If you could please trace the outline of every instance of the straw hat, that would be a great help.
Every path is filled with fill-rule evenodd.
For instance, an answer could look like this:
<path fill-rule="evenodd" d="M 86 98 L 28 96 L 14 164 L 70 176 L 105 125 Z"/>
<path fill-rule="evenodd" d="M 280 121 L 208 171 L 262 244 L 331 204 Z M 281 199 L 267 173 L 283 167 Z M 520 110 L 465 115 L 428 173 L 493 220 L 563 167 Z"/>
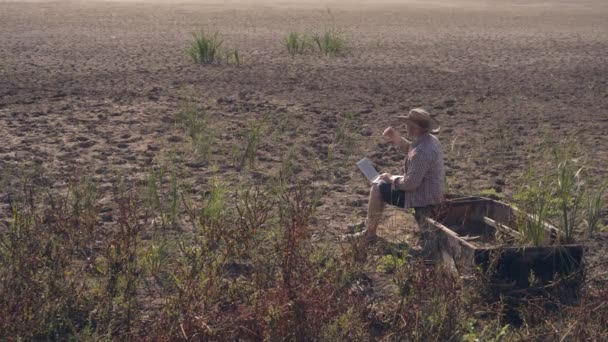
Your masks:
<path fill-rule="evenodd" d="M 434 134 L 440 132 L 440 125 L 438 121 L 432 117 L 430 115 L 427 111 L 421 108 L 414 108 L 405 116 L 398 116 L 398 118 L 405 121 L 409 121 L 424 129 L 426 129 L 430 132 Z"/>

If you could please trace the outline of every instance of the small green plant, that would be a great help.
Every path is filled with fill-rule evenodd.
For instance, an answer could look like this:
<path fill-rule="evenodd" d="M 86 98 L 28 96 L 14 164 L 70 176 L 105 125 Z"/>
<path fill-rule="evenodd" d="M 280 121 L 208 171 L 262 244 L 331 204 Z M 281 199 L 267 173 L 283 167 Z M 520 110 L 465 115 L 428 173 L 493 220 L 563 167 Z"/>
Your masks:
<path fill-rule="evenodd" d="M 545 176 L 541 181 L 534 180 L 534 170 L 531 164 L 527 174 L 514 195 L 519 211 L 517 219 L 517 227 L 525 243 L 530 243 L 535 246 L 539 246 L 544 242 L 546 234 L 545 223 L 551 212 L 552 207 L 554 204 L 552 200 L 549 178 Z"/>
<path fill-rule="evenodd" d="M 561 216 L 561 227 L 564 234 L 564 238 L 568 241 L 572 240 L 576 228 L 578 223 L 578 217 L 583 196 L 582 183 L 580 180 L 580 175 L 582 168 L 579 168 L 572 159 L 567 158 L 559 162 L 557 169 L 556 191 L 555 193 Z"/>
<path fill-rule="evenodd" d="M 220 54 L 220 48 L 223 42 L 219 37 L 218 32 L 210 34 L 203 30 L 198 34 L 194 33 L 193 36 L 194 40 L 191 44 L 187 51 L 193 61 L 199 64 L 210 64 L 216 62 Z"/>
<path fill-rule="evenodd" d="M 150 247 L 145 250 L 142 260 L 142 266 L 149 276 L 158 277 L 159 275 L 165 268 L 169 258 L 169 249 L 166 240 L 155 240 Z"/>
<path fill-rule="evenodd" d="M 225 49 L 221 47 L 223 43 L 223 40 L 219 38 L 219 33 L 217 32 L 210 34 L 203 31 L 199 34 L 193 34 L 194 39 L 187 51 L 193 62 L 199 64 L 207 64 L 220 63 L 233 64 L 237 66 L 240 66 L 242 62 L 242 58 L 238 48 Z"/>
<path fill-rule="evenodd" d="M 499 200 L 503 199 L 504 195 L 503 194 L 496 191 L 497 190 L 493 188 L 490 188 L 482 190 L 479 193 L 479 195 L 483 197 L 487 197 L 492 199 Z"/>
<path fill-rule="evenodd" d="M 163 229 L 172 227 L 176 227 L 176 223 L 179 212 L 179 186 L 177 177 L 174 173 L 168 174 L 161 166 L 158 170 L 151 170 L 148 175 L 146 181 L 147 185 L 146 192 L 146 200 L 148 208 L 153 214 L 160 218 L 160 224 Z M 155 219 L 153 222 L 156 223 Z"/>
<path fill-rule="evenodd" d="M 397 256 L 391 255 L 383 255 L 378 261 L 376 268 L 377 271 L 383 273 L 394 273 L 397 268 L 402 266 L 405 261 Z"/>
<path fill-rule="evenodd" d="M 299 54 L 303 54 L 310 45 L 309 37 L 307 35 L 296 32 L 290 32 L 284 41 L 284 45 L 285 45 L 290 55 L 294 56 Z"/>
<path fill-rule="evenodd" d="M 345 53 L 347 49 L 347 40 L 342 33 L 334 29 L 329 29 L 322 33 L 317 33 L 313 35 L 312 39 L 321 53 L 326 56 L 333 57 Z"/>
<path fill-rule="evenodd" d="M 480 341 L 495 342 L 499 342 L 504 341 L 507 339 L 510 327 L 510 325 L 506 324 L 501 326 L 499 321 L 495 324 L 487 325 L 480 331 L 476 326 L 477 321 L 473 319 L 467 322 L 465 326 L 466 334 L 462 338 L 462 342 L 475 342 Z"/>
<path fill-rule="evenodd" d="M 602 196 L 606 188 L 606 184 L 602 184 L 595 193 L 588 192 L 587 196 L 585 216 L 585 224 L 586 222 L 588 236 L 594 236 L 599 230 L 600 232 L 601 224 L 600 220 L 602 209 Z"/>
<path fill-rule="evenodd" d="M 548 144 L 544 150 L 546 155 L 552 156 L 553 159 L 536 158 L 531 161 L 528 171 L 514 196 L 518 207 L 531 215 L 522 215 L 520 222 L 521 232 L 528 242 L 535 244 L 541 243 L 544 236 L 544 231 L 541 235 L 541 229 L 546 230 L 546 225 L 542 222 L 557 222 L 560 229 L 559 236 L 563 243 L 573 242 L 574 235 L 581 222 L 581 214 L 583 210 L 585 189 L 581 177 L 583 167 L 579 166 L 577 159 L 573 158 L 573 143 L 566 141 L 559 144 Z M 532 162 L 543 162 L 542 166 L 534 166 Z M 593 206 L 591 198 L 587 204 Z M 593 215 L 593 210 L 587 213 Z"/>
<path fill-rule="evenodd" d="M 200 154 L 205 160 L 209 156 L 211 148 L 212 135 L 206 119 L 206 115 L 204 112 L 200 111 L 193 105 L 187 105 L 179 112 L 177 120 L 186 127 L 194 150 Z"/>
<path fill-rule="evenodd" d="M 257 153 L 257 150 L 260 139 L 260 135 L 263 127 L 263 123 L 252 123 L 247 134 L 247 138 L 246 143 L 245 150 L 241 158 L 240 164 L 239 168 L 243 168 L 247 164 L 252 170 L 255 166 L 255 161 Z"/>
<path fill-rule="evenodd" d="M 231 54 L 232 60 L 232 61 L 235 65 L 240 66 L 241 64 L 241 59 L 239 51 L 236 47 L 235 49 L 233 49 Z"/>
<path fill-rule="evenodd" d="M 352 122 L 354 118 L 354 114 L 351 112 L 347 112 L 342 119 L 338 126 L 336 133 L 335 140 L 336 144 L 342 144 L 348 147 L 352 144 L 352 136 L 350 130 Z"/>

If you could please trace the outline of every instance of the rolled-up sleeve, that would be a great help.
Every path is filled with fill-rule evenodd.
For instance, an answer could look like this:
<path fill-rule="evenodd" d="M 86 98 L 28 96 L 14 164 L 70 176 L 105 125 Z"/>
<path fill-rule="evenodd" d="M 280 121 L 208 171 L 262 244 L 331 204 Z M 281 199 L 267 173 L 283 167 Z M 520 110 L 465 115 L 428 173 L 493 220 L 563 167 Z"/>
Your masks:
<path fill-rule="evenodd" d="M 403 177 L 399 177 L 394 180 L 394 187 L 399 190 L 406 191 L 414 191 L 421 185 L 422 181 L 433 163 L 433 159 L 431 154 L 420 151 L 414 153 L 408 161 L 408 164 L 406 173 Z"/>

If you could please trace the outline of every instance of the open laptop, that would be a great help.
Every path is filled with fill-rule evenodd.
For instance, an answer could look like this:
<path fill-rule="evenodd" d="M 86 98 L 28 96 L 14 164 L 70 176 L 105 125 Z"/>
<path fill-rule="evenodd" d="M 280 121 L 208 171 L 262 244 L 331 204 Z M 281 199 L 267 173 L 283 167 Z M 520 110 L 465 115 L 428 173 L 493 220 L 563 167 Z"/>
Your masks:
<path fill-rule="evenodd" d="M 379 182 L 379 173 L 375 168 L 372 163 L 368 158 L 363 158 L 356 163 L 359 169 L 371 183 Z"/>

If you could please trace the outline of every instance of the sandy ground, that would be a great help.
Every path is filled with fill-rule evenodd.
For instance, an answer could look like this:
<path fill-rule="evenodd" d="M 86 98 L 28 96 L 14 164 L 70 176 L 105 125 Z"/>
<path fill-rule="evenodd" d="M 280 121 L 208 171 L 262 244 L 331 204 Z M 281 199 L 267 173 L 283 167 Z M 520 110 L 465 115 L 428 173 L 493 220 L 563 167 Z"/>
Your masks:
<path fill-rule="evenodd" d="M 4 180 L 31 170 L 44 170 L 44 182 L 56 188 L 65 187 L 67 177 L 90 174 L 100 182 L 102 191 L 109 189 L 110 178 L 119 173 L 141 180 L 149 167 L 173 152 L 179 154 L 178 166 L 199 190 L 215 175 L 235 185 L 244 180 L 263 181 L 275 173 L 291 150 L 299 179 L 317 184 L 323 190 L 315 226 L 320 236 L 342 233 L 346 224 L 363 218 L 368 186 L 353 165 L 362 155 L 372 158 L 383 171 L 398 172 L 403 156 L 381 143 L 380 131 L 388 125 L 398 125 L 394 117 L 415 106 L 425 107 L 441 121 L 443 129 L 439 136 L 445 151 L 450 187 L 453 192 L 469 193 L 491 188 L 508 193 L 514 189 L 513 181 L 527 164 L 529 151 L 536 152 L 544 139 L 573 136 L 588 165 L 587 174 L 595 181 L 606 176 L 608 158 L 608 3 L 603 0 L 565 1 L 288 1 L 0 1 L 0 163 Z M 326 58 L 311 54 L 291 58 L 281 42 L 288 32 L 321 30 L 333 26 L 349 36 L 351 51 L 344 57 Z M 239 67 L 226 65 L 194 66 L 184 52 L 192 33 L 202 28 L 221 31 L 227 46 L 239 47 L 245 63 Z M 206 111 L 215 135 L 211 162 L 203 162 L 191 153 L 179 152 L 188 147 L 183 129 L 174 123 L 177 112 L 190 100 Z M 261 119 L 270 115 L 269 131 L 261 143 L 256 171 L 237 170 L 230 156 L 241 148 L 248 121 Z M 331 168 L 336 132 L 346 113 L 354 113 L 349 129 L 354 141 L 347 150 L 339 150 L 334 172 L 319 172 L 318 163 Z M 411 216 L 392 210 L 380 233 L 393 240 L 414 232 Z M 278 124 L 285 124 L 286 136 L 274 139 Z"/>

